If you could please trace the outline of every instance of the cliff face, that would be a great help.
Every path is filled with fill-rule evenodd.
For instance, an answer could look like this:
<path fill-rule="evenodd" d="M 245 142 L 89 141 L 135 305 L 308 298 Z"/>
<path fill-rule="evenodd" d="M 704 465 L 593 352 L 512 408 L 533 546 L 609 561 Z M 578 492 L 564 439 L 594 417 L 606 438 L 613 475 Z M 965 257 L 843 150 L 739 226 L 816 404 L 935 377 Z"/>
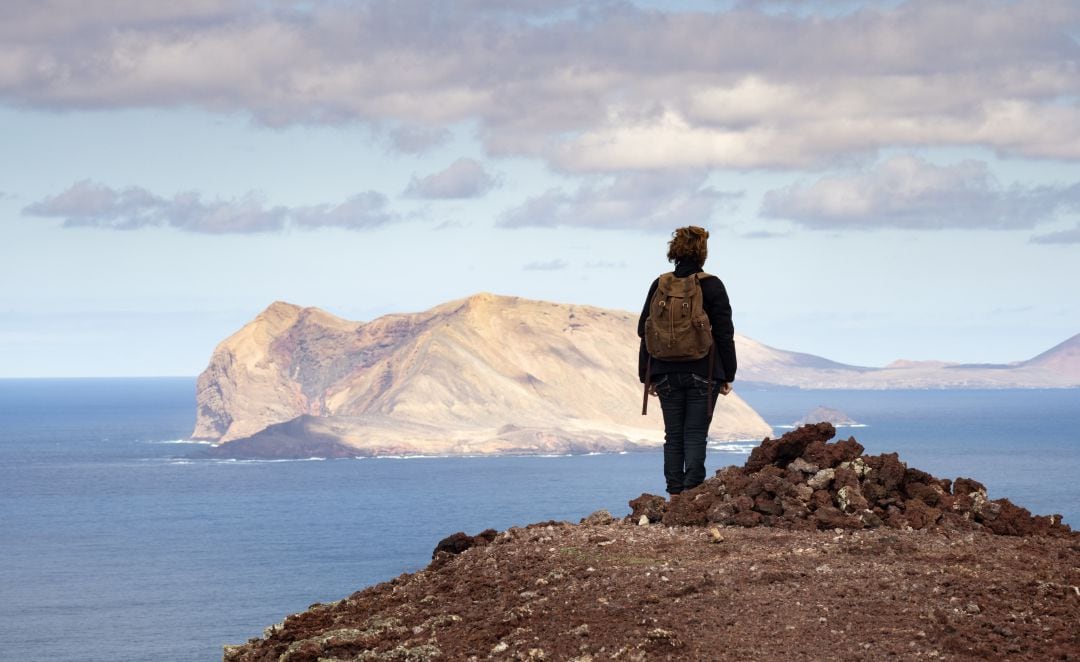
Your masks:
<path fill-rule="evenodd" d="M 462 454 L 506 452 L 582 452 L 632 449 L 661 443 L 662 427 L 658 403 L 653 398 L 649 417 L 640 416 L 641 387 L 636 378 L 636 317 L 630 313 L 482 294 L 415 314 L 386 316 L 365 324 L 343 320 L 317 309 L 277 302 L 218 346 L 198 382 L 195 438 L 223 442 L 218 452 L 243 449 L 244 455 L 280 454 L 294 443 L 297 455 L 310 452 L 312 440 L 320 441 L 319 455 L 378 454 Z M 715 440 L 762 438 L 772 429 L 735 394 L 719 400 L 711 432 Z"/>

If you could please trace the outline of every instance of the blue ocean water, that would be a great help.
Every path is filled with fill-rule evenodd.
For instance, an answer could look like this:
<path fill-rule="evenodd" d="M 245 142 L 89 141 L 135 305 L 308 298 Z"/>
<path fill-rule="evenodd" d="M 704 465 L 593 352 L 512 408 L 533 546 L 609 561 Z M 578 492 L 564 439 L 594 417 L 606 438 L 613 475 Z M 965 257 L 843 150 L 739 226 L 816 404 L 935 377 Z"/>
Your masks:
<path fill-rule="evenodd" d="M 194 379 L 0 380 L 0 657 L 15 660 L 217 660 L 223 643 L 239 643 L 313 602 L 337 600 L 360 588 L 425 566 L 436 541 L 452 532 L 502 528 L 550 519 L 576 520 L 601 507 L 625 515 L 627 500 L 645 491 L 662 493 L 660 453 L 558 457 L 383 459 L 276 462 L 240 462 L 184 459 L 199 446 L 182 443 L 193 427 Z M 993 499 L 1004 496 L 1037 513 L 1061 512 L 1075 528 L 1080 519 L 1080 390 L 1010 391 L 806 391 L 742 389 L 739 393 L 774 426 L 788 425 L 819 404 L 839 409 L 866 426 L 840 430 L 840 436 L 854 435 L 872 453 L 898 451 L 903 461 L 942 477 L 970 476 L 987 484 Z M 709 451 L 709 470 L 743 462 L 749 444 L 732 444 Z"/>

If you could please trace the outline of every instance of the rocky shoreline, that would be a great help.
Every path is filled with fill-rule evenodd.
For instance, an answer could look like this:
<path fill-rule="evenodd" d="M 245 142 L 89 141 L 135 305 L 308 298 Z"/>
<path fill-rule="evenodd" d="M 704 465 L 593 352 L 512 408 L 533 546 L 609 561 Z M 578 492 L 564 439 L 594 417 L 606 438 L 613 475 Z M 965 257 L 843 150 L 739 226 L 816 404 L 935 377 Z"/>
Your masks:
<path fill-rule="evenodd" d="M 906 466 L 893 454 L 866 457 L 854 439 L 829 444 L 835 429 L 825 423 L 804 427 L 758 446 L 743 467 L 729 467 L 671 502 L 647 493 L 631 501 L 632 514 L 619 520 L 600 510 L 577 524 L 550 522 L 469 536 L 459 532 L 438 543 L 429 567 L 290 617 L 244 645 L 225 647 L 225 661 L 545 659 L 549 660 L 876 659 L 1080 659 L 1080 536 L 1054 516 L 1035 516 L 1003 499 L 989 500 L 983 487 L 973 479 L 942 480 Z"/>

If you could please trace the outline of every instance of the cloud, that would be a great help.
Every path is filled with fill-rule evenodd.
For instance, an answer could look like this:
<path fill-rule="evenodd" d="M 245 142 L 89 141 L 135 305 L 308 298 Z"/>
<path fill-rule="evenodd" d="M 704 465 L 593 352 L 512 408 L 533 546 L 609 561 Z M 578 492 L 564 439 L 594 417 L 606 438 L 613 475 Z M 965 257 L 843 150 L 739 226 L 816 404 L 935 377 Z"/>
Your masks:
<path fill-rule="evenodd" d="M 503 213 L 496 224 L 505 228 L 570 226 L 610 229 L 668 230 L 688 224 L 707 224 L 717 205 L 741 197 L 742 193 L 722 192 L 705 185 L 708 173 L 661 172 L 657 173 L 631 173 L 605 178 L 601 182 L 585 185 L 572 194 L 559 189 L 553 189 Z"/>
<path fill-rule="evenodd" d="M 753 231 L 739 235 L 743 238 L 748 239 L 768 239 L 787 236 L 786 234 L 777 232 L 767 231 Z"/>
<path fill-rule="evenodd" d="M 1031 241 L 1034 243 L 1047 244 L 1080 244 L 1080 223 L 1073 228 L 1032 237 Z"/>
<path fill-rule="evenodd" d="M 523 266 L 523 270 L 553 271 L 566 269 L 569 265 L 566 261 L 559 259 L 548 261 L 536 261 L 528 263 Z"/>
<path fill-rule="evenodd" d="M 444 220 L 436 225 L 431 229 L 434 231 L 443 231 L 459 229 L 466 227 L 462 222 L 454 220 Z"/>
<path fill-rule="evenodd" d="M 461 158 L 442 171 L 420 178 L 413 177 L 405 192 L 407 196 L 420 198 L 449 199 L 474 198 L 481 196 L 496 186 L 496 180 L 488 173 L 480 162 L 473 159 Z"/>
<path fill-rule="evenodd" d="M 141 187 L 130 187 L 119 190 L 84 179 L 60 193 L 33 203 L 23 209 L 23 215 L 64 219 L 64 228 L 87 227 L 117 230 L 132 230 L 150 227 L 170 227 L 190 232 L 214 234 L 276 232 L 290 227 L 303 228 L 336 227 L 358 230 L 378 226 L 395 220 L 396 216 L 386 209 L 386 196 L 376 192 L 360 193 L 337 205 L 321 205 L 292 207 L 268 206 L 261 195 L 253 192 L 237 199 L 204 201 L 199 193 L 191 192 L 179 193 L 170 198 L 157 195 Z"/>
<path fill-rule="evenodd" d="M 767 193 L 764 197 L 761 212 L 763 216 L 788 219 L 812 229 L 856 228 L 865 230 L 887 227 L 910 229 L 1006 229 L 1029 228 L 1054 218 L 1059 212 L 1080 209 L 1080 184 L 1069 186 L 1003 187 L 982 161 L 968 160 L 953 165 L 939 166 L 913 156 L 896 156 L 879 163 L 869 171 L 850 175 L 826 176 L 811 184 L 797 184 Z"/>
<path fill-rule="evenodd" d="M 448 129 L 416 126 L 399 126 L 389 131 L 388 136 L 393 147 L 400 152 L 410 154 L 421 154 L 448 141 L 452 134 Z"/>
<path fill-rule="evenodd" d="M 887 148 L 921 146 L 979 146 L 1010 156 L 1080 160 L 1080 46 L 1073 37 L 1080 29 L 1080 4 L 1069 0 L 978 1 L 974 0 L 914 0 L 898 3 L 847 3 L 843 12 L 809 9 L 776 12 L 777 3 L 741 2 L 716 12 L 642 9 L 623 2 L 577 3 L 391 0 L 345 3 L 335 1 L 211 0 L 167 4 L 117 0 L 89 3 L 19 0 L 0 3 L 0 103 L 25 108 L 199 107 L 215 112 L 246 112 L 263 125 L 362 123 L 386 134 L 396 148 L 413 154 L 446 140 L 448 126 L 471 125 L 492 155 L 534 156 L 566 171 L 600 173 L 632 169 L 828 167 L 838 161 Z"/>

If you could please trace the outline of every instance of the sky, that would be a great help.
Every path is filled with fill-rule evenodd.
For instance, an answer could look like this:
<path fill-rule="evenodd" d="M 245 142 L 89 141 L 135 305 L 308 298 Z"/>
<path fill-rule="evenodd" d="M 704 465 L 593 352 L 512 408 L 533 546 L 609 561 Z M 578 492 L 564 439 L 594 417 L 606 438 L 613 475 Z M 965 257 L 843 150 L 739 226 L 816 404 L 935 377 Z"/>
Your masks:
<path fill-rule="evenodd" d="M 732 300 L 736 330 L 767 345 L 875 367 L 897 359 L 1005 362 L 1027 359 L 1080 332 L 1080 3 L 1069 0 L 925 0 L 877 2 L 383 1 L 191 0 L 181 3 L 134 0 L 4 0 L 0 10 L 0 377 L 196 375 L 206 366 L 215 345 L 276 300 L 317 307 L 354 321 L 419 310 L 481 292 L 638 311 L 651 280 L 667 269 L 666 242 L 679 225 L 703 225 L 711 232 L 707 270 L 723 278 Z"/>

